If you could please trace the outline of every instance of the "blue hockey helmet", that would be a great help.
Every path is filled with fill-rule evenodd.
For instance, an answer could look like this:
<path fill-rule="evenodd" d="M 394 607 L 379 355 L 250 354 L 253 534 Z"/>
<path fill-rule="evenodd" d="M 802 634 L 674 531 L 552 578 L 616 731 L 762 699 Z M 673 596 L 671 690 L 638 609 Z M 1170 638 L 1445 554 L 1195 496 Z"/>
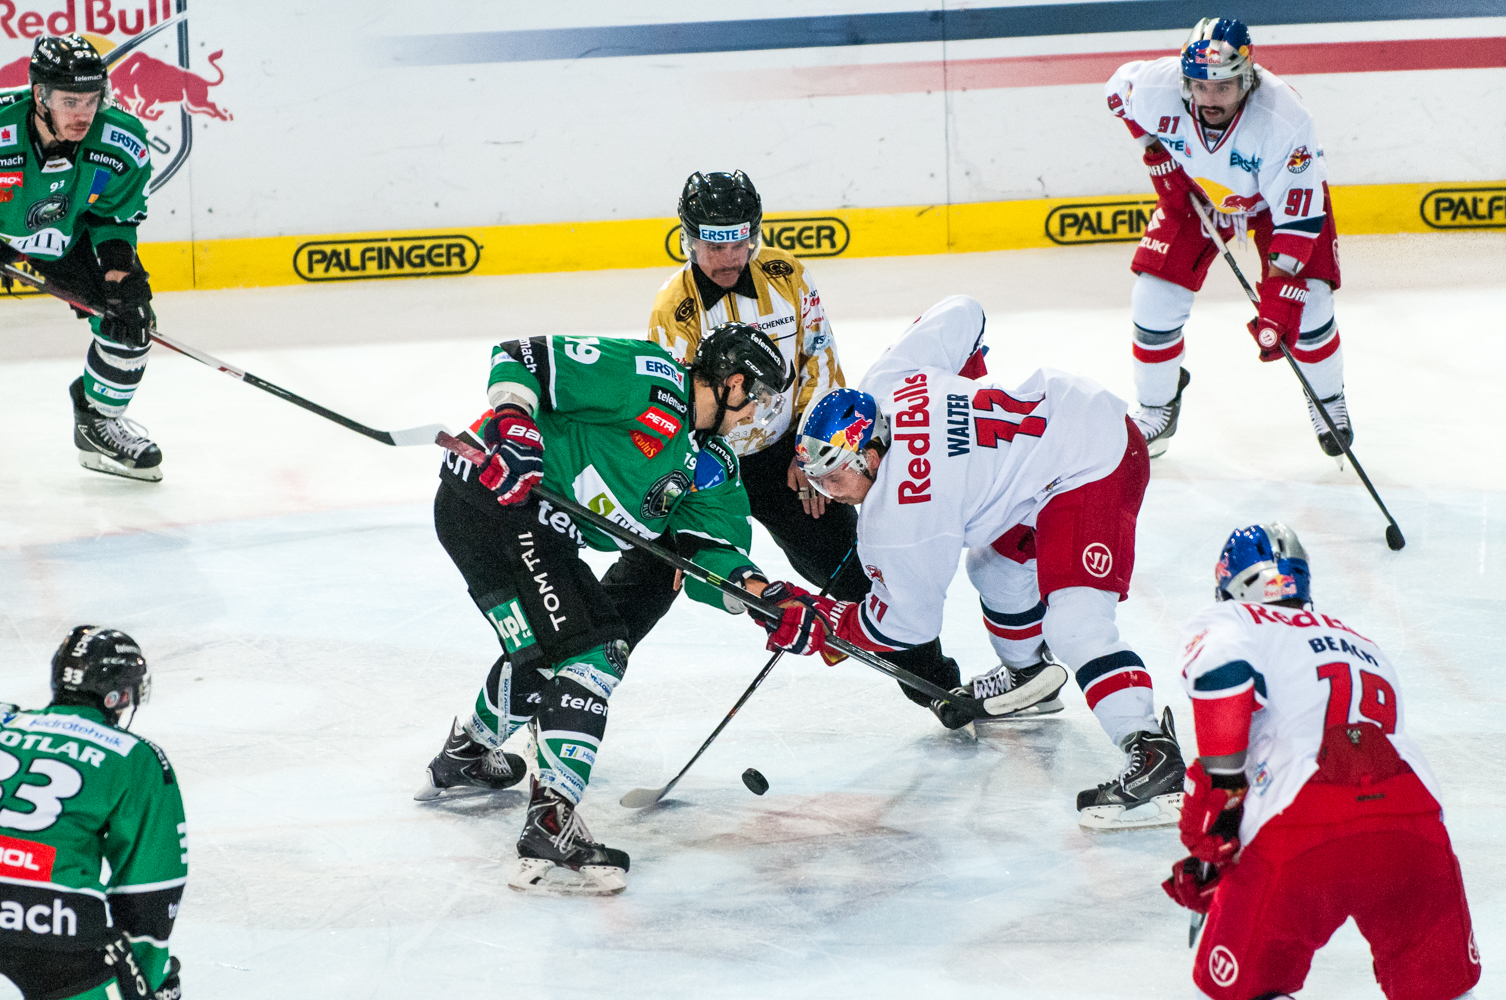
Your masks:
<path fill-rule="evenodd" d="M 1306 553 L 1295 532 L 1281 523 L 1248 526 L 1234 531 L 1224 544 L 1215 572 L 1217 599 L 1243 601 L 1253 603 L 1271 603 L 1294 598 L 1306 603 L 1311 601 L 1310 576 Z"/>
<path fill-rule="evenodd" d="M 834 388 L 816 397 L 807 408 L 800 423 L 796 459 L 800 467 L 819 489 L 814 480 L 848 466 L 860 472 L 868 472 L 868 466 L 862 452 L 876 442 L 887 447 L 889 436 L 888 420 L 879 410 L 873 396 L 853 388 Z"/>
<path fill-rule="evenodd" d="M 1246 25 L 1238 19 L 1222 18 L 1202 18 L 1192 30 L 1181 51 L 1182 97 L 1191 99 L 1190 80 L 1221 80 L 1237 78 L 1241 81 L 1241 93 L 1248 93 L 1255 84 L 1253 45 Z"/>

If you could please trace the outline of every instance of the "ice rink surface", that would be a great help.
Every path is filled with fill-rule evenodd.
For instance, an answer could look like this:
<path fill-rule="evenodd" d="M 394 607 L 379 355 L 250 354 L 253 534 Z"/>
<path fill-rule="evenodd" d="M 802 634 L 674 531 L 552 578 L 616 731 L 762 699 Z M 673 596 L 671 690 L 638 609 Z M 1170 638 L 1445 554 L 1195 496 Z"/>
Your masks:
<path fill-rule="evenodd" d="M 1076 826 L 1075 792 L 1112 776 L 1122 763 L 1070 683 L 1062 715 L 951 735 L 874 671 L 786 659 L 668 801 L 641 813 L 617 805 L 624 791 L 669 780 L 767 659 L 756 625 L 682 600 L 633 656 L 581 814 L 598 838 L 633 855 L 626 894 L 590 900 L 525 897 L 505 887 L 526 798 L 521 791 L 422 806 L 411 798 L 453 715 L 465 709 L 496 654 L 496 640 L 433 536 L 437 449 L 387 449 L 159 348 L 131 413 L 164 448 L 165 481 L 154 485 L 104 477 L 76 466 L 65 388 L 81 368 L 85 328 L 52 301 L 0 305 L 0 699 L 44 704 L 49 654 L 74 623 L 123 627 L 141 642 L 154 670 L 154 696 L 134 727 L 166 748 L 181 779 L 189 821 L 192 873 L 173 940 L 188 997 L 435 997 L 448 995 L 914 997 L 953 988 L 1008 998 L 1192 997 L 1186 918 L 1157 885 L 1182 852 L 1174 829 L 1092 836 Z M 1181 725 L 1184 752 L 1194 755 L 1190 710 L 1172 664 L 1182 620 L 1211 599 L 1211 566 L 1231 528 L 1277 518 L 1296 528 L 1310 551 L 1317 604 L 1380 643 L 1402 672 L 1407 720 L 1439 775 L 1486 969 L 1477 997 L 1506 993 L 1506 697 L 1506 446 L 1499 375 L 1506 370 L 1506 235 L 1347 239 L 1339 312 L 1358 455 L 1408 536 L 1405 551 L 1387 551 L 1382 518 L 1354 476 L 1318 452 L 1297 383 L 1285 365 L 1260 365 L 1243 326 L 1250 309 L 1218 264 L 1188 326 L 1190 386 L 1171 451 L 1156 461 L 1141 520 L 1133 591 L 1119 619 Z M 490 344 L 538 332 L 638 335 L 663 271 L 411 281 L 163 295 L 156 300 L 163 331 L 380 428 L 470 421 L 483 407 Z M 812 262 L 851 383 L 914 316 L 945 293 L 970 292 L 987 308 L 990 371 L 1017 382 L 1041 365 L 1080 372 L 1130 396 L 1128 245 L 964 256 Z M 1316 958 L 1304 997 L 1378 998 L 1366 945 L 1349 923 Z M 951 589 L 943 641 L 968 677 L 993 665 L 972 590 L 960 572 Z M 760 527 L 752 554 L 775 576 L 790 570 Z M 769 794 L 754 798 L 737 778 L 750 765 L 769 777 Z"/>

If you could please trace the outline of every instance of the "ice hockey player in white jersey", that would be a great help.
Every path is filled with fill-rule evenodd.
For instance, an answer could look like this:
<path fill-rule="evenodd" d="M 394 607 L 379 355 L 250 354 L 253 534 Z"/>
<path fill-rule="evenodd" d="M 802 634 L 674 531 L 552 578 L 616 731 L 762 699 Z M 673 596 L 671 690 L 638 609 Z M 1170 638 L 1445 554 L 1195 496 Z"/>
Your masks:
<path fill-rule="evenodd" d="M 1326 162 L 1311 117 L 1289 85 L 1256 63 L 1247 26 L 1237 20 L 1205 18 L 1196 25 L 1179 55 L 1124 63 L 1105 86 L 1108 104 L 1142 146 L 1159 202 L 1130 265 L 1138 276 L 1132 292 L 1134 374 L 1139 406 L 1132 416 L 1147 437 L 1152 457 L 1163 453 L 1176 429 L 1183 390 L 1188 383 L 1183 328 L 1217 251 L 1189 203 L 1189 194 L 1212 207 L 1223 238 L 1252 231 L 1264 268 L 1259 286 L 1259 318 L 1248 325 L 1264 361 L 1280 360 L 1284 341 L 1347 442 L 1353 437 L 1344 394 L 1343 363 L 1332 292 L 1340 286 L 1336 228 L 1328 194 Z M 1309 401 L 1310 416 L 1323 452 L 1341 457 L 1341 447 Z"/>
<path fill-rule="evenodd" d="M 1312 600 L 1307 557 L 1295 533 L 1280 523 L 1242 528 L 1229 536 L 1215 570 L 1217 603 L 1189 621 L 1182 656 L 1182 681 L 1193 702 L 1199 757 L 1188 770 L 1180 836 L 1193 855 L 1176 865 L 1165 889 L 1180 904 L 1208 915 L 1197 952 L 1193 981 L 1213 1000 L 1285 997 L 1301 989 L 1313 955 L 1351 915 L 1370 945 L 1375 977 L 1390 1000 L 1451 1000 L 1469 992 L 1482 975 L 1459 867 L 1442 820 L 1439 783 L 1407 730 L 1400 679 L 1384 653 L 1351 625 L 1317 609 Z"/>
<path fill-rule="evenodd" d="M 1127 404 L 1087 378 L 1040 369 L 1016 389 L 954 373 L 978 370 L 985 316 L 977 301 L 961 295 L 947 298 L 923 314 L 868 372 L 859 389 L 835 389 L 817 400 L 802 419 L 798 456 L 814 486 L 839 501 L 860 505 L 857 552 L 873 586 L 864 601 L 850 604 L 814 597 L 790 583 L 773 583 L 763 596 L 785 608 L 784 620 L 769 622 L 770 646 L 802 653 L 821 651 L 829 633 L 876 652 L 920 646 L 940 634 L 945 595 L 964 548 L 969 577 L 981 594 L 983 619 L 1001 664 L 966 688 L 993 715 L 1057 712 L 1068 669 L 1074 671 L 1090 708 L 1129 762 L 1119 776 L 1077 796 L 1080 822 L 1090 828 L 1171 824 L 1178 818 L 1183 767 L 1169 712 L 1157 723 L 1151 679 L 1141 658 L 1118 636 L 1114 608 L 1128 593 L 1134 558 L 1135 524 L 1149 476 L 1144 437 L 1126 418 Z M 970 722 L 933 705 L 948 726 Z"/>

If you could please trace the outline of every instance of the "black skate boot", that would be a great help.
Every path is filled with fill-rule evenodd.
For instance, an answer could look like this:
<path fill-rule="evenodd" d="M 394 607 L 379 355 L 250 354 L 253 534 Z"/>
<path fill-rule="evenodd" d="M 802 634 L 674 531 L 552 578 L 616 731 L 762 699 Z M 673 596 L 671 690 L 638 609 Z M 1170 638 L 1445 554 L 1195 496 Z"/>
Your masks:
<path fill-rule="evenodd" d="M 494 750 L 472 739 L 457 718 L 443 748 L 426 769 L 427 783 L 414 794 L 415 800 L 426 801 L 440 797 L 445 790 L 472 788 L 497 792 L 515 785 L 528 775 L 527 766 L 522 757 L 498 749 Z"/>
<path fill-rule="evenodd" d="M 1017 669 L 1001 663 L 993 670 L 972 680 L 964 690 L 983 703 L 988 716 L 978 718 L 980 722 L 1008 718 L 1013 719 L 1061 712 L 1064 706 L 1057 695 L 1069 678 L 1068 671 L 1055 661 L 1044 660 L 1033 665 Z"/>
<path fill-rule="evenodd" d="M 541 891 L 580 895 L 608 895 L 622 892 L 626 886 L 625 876 L 630 866 L 628 853 L 596 843 L 570 801 L 551 789 L 542 787 L 535 781 L 523 831 L 517 845 L 519 868 L 508 884 L 511 888 L 521 891 Z"/>
<path fill-rule="evenodd" d="M 1190 384 L 1190 375 L 1186 369 L 1179 369 L 1179 378 L 1176 394 L 1168 404 L 1157 406 L 1139 405 L 1130 417 L 1146 438 L 1149 458 L 1158 457 L 1166 451 L 1169 445 L 1169 440 L 1176 432 L 1183 391 Z"/>
<path fill-rule="evenodd" d="M 1325 454 L 1336 459 L 1341 470 L 1344 465 L 1344 450 L 1309 397 L 1308 402 L 1310 417 L 1313 424 L 1319 445 Z M 1337 429 L 1344 445 L 1351 445 L 1354 435 L 1347 411 L 1347 405 L 1343 390 L 1321 402 Z"/>
<path fill-rule="evenodd" d="M 1111 830 L 1176 824 L 1180 818 L 1185 767 L 1176 738 L 1172 714 L 1168 706 L 1163 713 L 1159 732 L 1140 731 L 1127 738 L 1121 746 L 1129 758 L 1124 770 L 1114 779 L 1078 793 L 1079 824 L 1086 829 Z"/>
<path fill-rule="evenodd" d="M 81 466 L 104 473 L 146 481 L 160 481 L 162 456 L 159 447 L 146 437 L 146 429 L 131 419 L 105 417 L 94 410 L 85 397 L 83 380 L 82 376 L 69 385 L 74 415 L 74 440 Z"/>

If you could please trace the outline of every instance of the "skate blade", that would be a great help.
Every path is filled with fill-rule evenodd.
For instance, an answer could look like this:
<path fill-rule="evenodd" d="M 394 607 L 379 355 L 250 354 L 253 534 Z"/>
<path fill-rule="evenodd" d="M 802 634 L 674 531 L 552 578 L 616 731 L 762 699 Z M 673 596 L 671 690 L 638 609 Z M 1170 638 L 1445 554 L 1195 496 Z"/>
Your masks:
<path fill-rule="evenodd" d="M 1148 442 L 1147 446 L 1148 458 L 1156 458 L 1161 456 L 1168 450 L 1169 446 L 1170 438 L 1166 437 L 1152 442 Z"/>
<path fill-rule="evenodd" d="M 1184 793 L 1179 791 L 1156 796 L 1147 802 L 1135 806 L 1113 805 L 1089 806 L 1079 812 L 1079 825 L 1085 829 L 1100 831 L 1111 831 L 1176 825 L 1180 819 Z"/>
<path fill-rule="evenodd" d="M 1060 711 L 1062 707 L 1056 695 L 1068 680 L 1067 670 L 1059 665 L 1051 664 L 1024 685 L 1001 694 L 984 699 L 982 705 L 991 718 L 1019 714 L 1038 705 L 1043 705 L 1053 700 L 1057 701 L 1057 707 L 1053 711 Z"/>
<path fill-rule="evenodd" d="M 127 466 L 99 453 L 78 451 L 78 461 L 82 467 L 107 474 L 143 481 L 157 482 L 163 478 L 160 466 L 140 469 Z"/>
<path fill-rule="evenodd" d="M 1064 710 L 1064 704 L 1059 697 L 1054 697 L 1021 710 L 998 716 L 988 716 L 977 718 L 976 723 L 986 726 L 997 723 L 1003 723 L 1028 719 L 1058 713 Z"/>
<path fill-rule="evenodd" d="M 626 889 L 626 872 L 619 867 L 587 865 L 577 871 L 543 859 L 519 858 L 517 870 L 508 880 L 509 888 L 521 892 L 554 895 L 573 895 L 602 896 L 619 894 Z"/>
<path fill-rule="evenodd" d="M 520 777 L 517 781 L 503 788 L 492 788 L 484 786 L 465 784 L 450 786 L 439 786 L 433 781 L 432 772 L 426 771 L 427 781 L 413 794 L 413 799 L 420 802 L 433 801 L 442 798 L 458 798 L 493 794 L 510 790 L 524 779 Z"/>
<path fill-rule="evenodd" d="M 1332 456 L 1336 463 L 1338 471 L 1341 472 L 1345 471 L 1346 466 L 1344 457 L 1342 453 L 1338 456 Z"/>

